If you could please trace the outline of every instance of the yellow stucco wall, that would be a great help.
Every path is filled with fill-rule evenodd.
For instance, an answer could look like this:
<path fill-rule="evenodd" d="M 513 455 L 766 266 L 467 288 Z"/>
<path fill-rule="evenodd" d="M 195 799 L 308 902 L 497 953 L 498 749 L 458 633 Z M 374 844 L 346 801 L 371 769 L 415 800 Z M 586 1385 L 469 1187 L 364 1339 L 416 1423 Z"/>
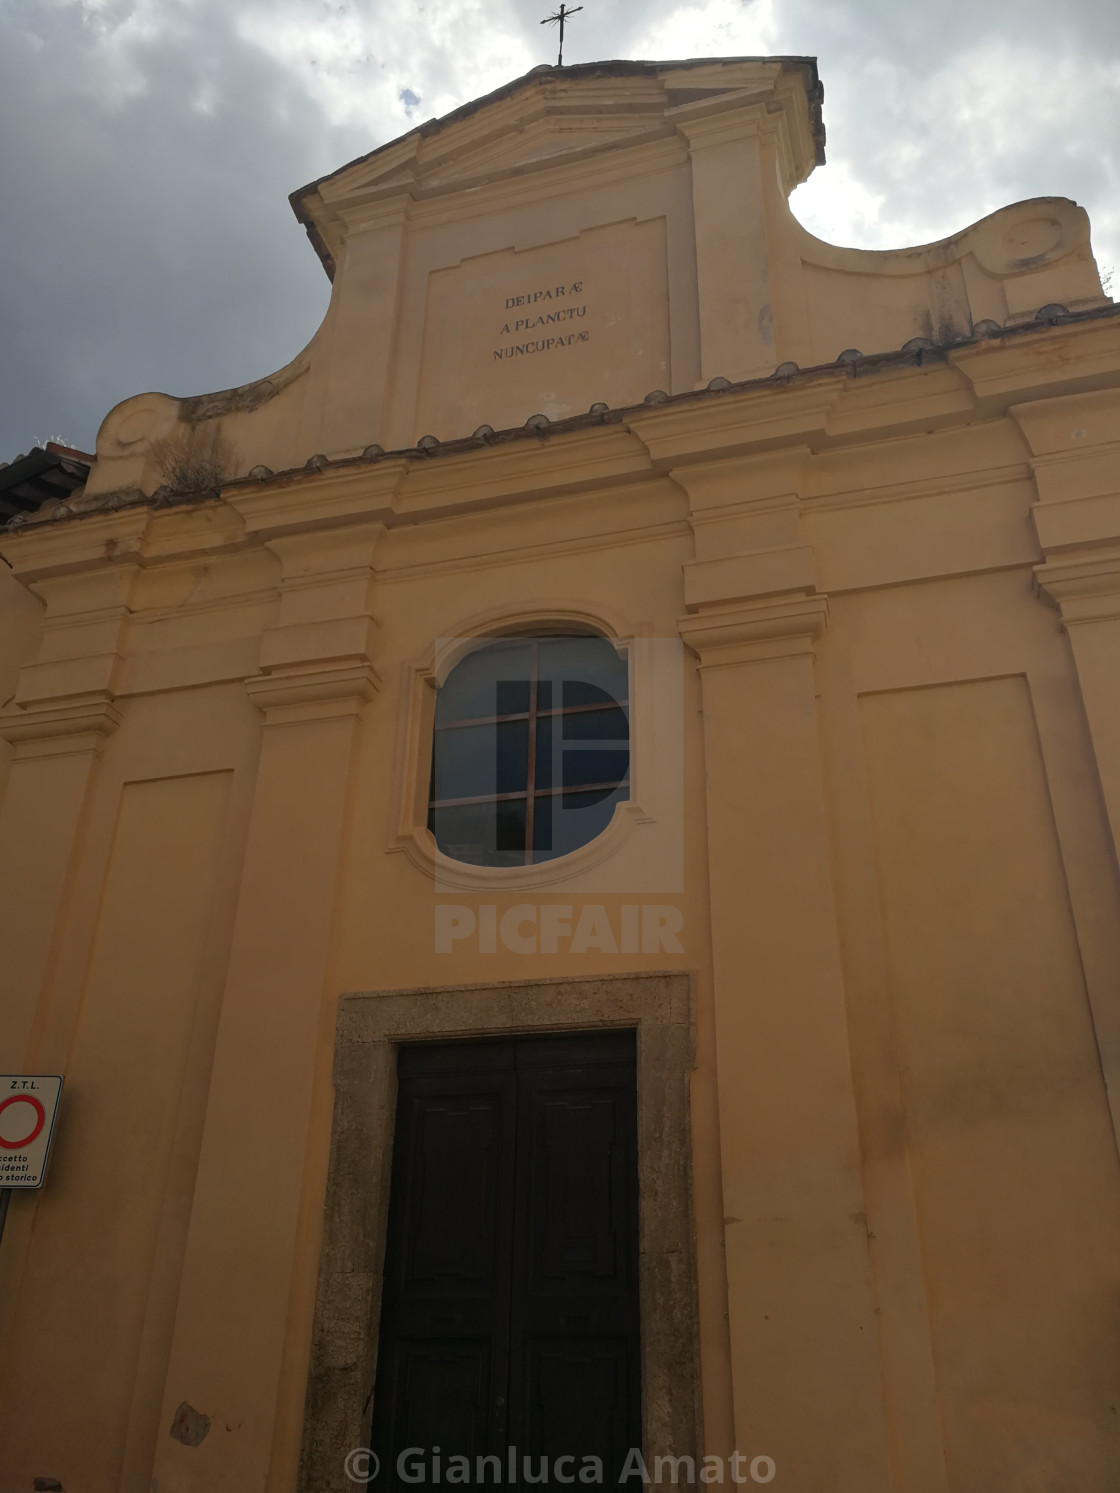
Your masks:
<path fill-rule="evenodd" d="M 269 385 L 190 402 L 143 394 L 107 416 L 87 490 L 61 513 L 4 532 L 3 735 L 12 755 L 0 815 L 4 1071 L 66 1073 L 66 1106 L 46 1188 L 12 1200 L 0 1261 L 0 1491 L 22 1493 L 38 1475 L 90 1493 L 296 1488 L 330 1140 L 335 1014 L 340 993 L 672 969 L 696 974 L 692 1139 L 705 1449 L 773 1457 L 779 1486 L 811 1493 L 1110 1491 L 1119 1462 L 1115 1306 L 1120 1270 L 1116 1086 L 1120 1079 L 1120 486 L 1120 320 L 1100 292 L 1081 209 L 1057 199 L 1007 209 L 944 244 L 890 255 L 831 249 L 797 227 L 785 197 L 816 161 L 811 70 L 766 60 L 629 71 L 545 70 L 481 107 L 351 165 L 300 198 L 336 268 L 331 310 L 311 347 Z M 423 821 L 429 692 L 450 639 L 551 624 L 592 627 L 632 643 L 637 814 L 619 814 L 606 855 L 489 878 L 439 866 Z M 678 908 L 683 952 L 481 952 L 476 940 L 436 950 L 436 905 L 582 906 Z M 554 377 L 493 354 L 499 294 L 518 284 L 582 284 L 594 356 Z M 649 701 L 676 667 L 680 769 Z M 211 1434 L 192 1448 L 167 1435 L 181 1401 L 211 1417 Z M 680 878 L 661 877 L 658 834 L 681 815 Z"/>

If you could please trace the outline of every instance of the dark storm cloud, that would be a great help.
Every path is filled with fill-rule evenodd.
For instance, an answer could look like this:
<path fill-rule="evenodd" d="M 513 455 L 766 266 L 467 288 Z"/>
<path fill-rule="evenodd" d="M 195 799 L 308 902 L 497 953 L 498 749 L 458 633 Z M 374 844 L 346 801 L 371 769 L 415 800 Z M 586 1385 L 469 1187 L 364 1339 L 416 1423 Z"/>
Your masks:
<path fill-rule="evenodd" d="M 328 284 L 286 202 L 289 190 L 552 56 L 555 34 L 538 23 L 548 6 L 516 0 L 55 0 L 0 0 L 0 459 L 54 434 L 90 448 L 102 416 L 121 398 L 148 388 L 188 395 L 244 382 L 284 364 L 310 338 L 326 306 Z M 1009 201 L 1042 194 L 1073 195 L 1091 210 L 1101 262 L 1119 258 L 1120 8 L 1079 0 L 1061 6 L 944 0 L 924 5 L 848 0 L 587 0 L 566 42 L 566 59 L 776 52 L 817 54 L 825 84 L 830 164 L 794 196 L 795 209 L 813 231 L 837 241 L 876 246 L 938 238 Z"/>

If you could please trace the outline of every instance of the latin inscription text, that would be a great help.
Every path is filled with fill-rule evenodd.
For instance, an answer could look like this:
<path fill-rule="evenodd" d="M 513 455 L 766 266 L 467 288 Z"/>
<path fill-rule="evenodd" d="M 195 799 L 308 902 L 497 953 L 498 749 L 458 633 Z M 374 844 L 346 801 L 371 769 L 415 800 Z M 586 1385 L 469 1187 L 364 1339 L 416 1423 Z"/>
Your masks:
<path fill-rule="evenodd" d="M 583 281 L 574 281 L 562 285 L 542 288 L 505 298 L 505 309 L 507 316 L 500 333 L 502 338 L 514 339 L 493 350 L 493 357 L 496 361 L 569 348 L 590 341 L 590 331 L 578 328 L 564 333 L 558 329 L 587 317 L 586 303 L 574 303 L 583 293 Z M 527 333 L 538 332 L 545 327 L 557 327 L 557 334 L 526 337 Z M 521 314 L 509 317 L 510 311 Z"/>

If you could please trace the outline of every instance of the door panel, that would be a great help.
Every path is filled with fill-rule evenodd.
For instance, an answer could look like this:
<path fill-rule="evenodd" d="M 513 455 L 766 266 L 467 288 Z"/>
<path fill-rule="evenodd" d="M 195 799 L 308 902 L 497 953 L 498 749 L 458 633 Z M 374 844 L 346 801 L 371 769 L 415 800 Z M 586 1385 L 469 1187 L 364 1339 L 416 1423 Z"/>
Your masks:
<path fill-rule="evenodd" d="M 446 1454 L 463 1454 L 473 1459 L 487 1449 L 489 1400 L 491 1381 L 490 1344 L 484 1342 L 449 1345 L 430 1342 L 408 1342 L 400 1345 L 400 1363 L 404 1410 L 398 1421 L 401 1446 L 441 1447 Z"/>
<path fill-rule="evenodd" d="M 617 1486 L 618 1472 L 630 1445 L 640 1445 L 640 1438 L 630 1440 L 627 1410 L 631 1388 L 626 1339 L 600 1341 L 559 1339 L 530 1341 L 526 1350 L 527 1394 L 524 1442 L 534 1453 L 548 1455 L 550 1468 L 561 1455 L 574 1455 L 578 1461 L 585 1456 L 596 1456 L 603 1462 L 605 1485 Z"/>
<path fill-rule="evenodd" d="M 551 1469 L 557 1459 L 594 1456 L 603 1462 L 604 1483 L 615 1483 L 629 1447 L 640 1445 L 635 1038 L 625 1032 L 493 1042 L 419 1044 L 399 1050 L 399 1091 L 372 1445 L 382 1463 L 376 1489 L 396 1488 L 395 1459 L 405 1447 L 422 1448 L 431 1475 L 431 1449 L 437 1447 L 445 1469 L 453 1455 L 475 1458 L 500 1456 L 503 1485 L 510 1486 L 509 1446 L 517 1447 L 518 1481 L 540 1481 L 542 1455 Z"/>

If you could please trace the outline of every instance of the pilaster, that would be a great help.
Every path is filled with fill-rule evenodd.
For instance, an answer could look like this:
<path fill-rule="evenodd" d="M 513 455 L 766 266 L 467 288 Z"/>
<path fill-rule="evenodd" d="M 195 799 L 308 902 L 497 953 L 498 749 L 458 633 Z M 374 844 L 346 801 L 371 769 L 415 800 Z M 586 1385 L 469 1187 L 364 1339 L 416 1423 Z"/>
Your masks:
<path fill-rule="evenodd" d="M 122 720 L 113 692 L 130 613 L 129 600 L 138 571 L 147 512 L 104 515 L 79 524 L 62 522 L 4 536 L 4 557 L 17 577 L 46 602 L 37 656 L 21 672 L 13 704 L 0 713 L 0 735 L 14 747 L 11 770 L 0 814 L 0 899 L 5 911 L 0 930 L 0 960 L 4 991 L 3 1053 L 16 1070 L 37 1057 L 31 1048 L 36 1014 L 61 919 L 97 760 L 107 739 Z"/>
<path fill-rule="evenodd" d="M 219 1487 L 288 1488 L 294 1484 L 315 1278 L 315 1231 L 307 1228 L 304 1173 L 315 1093 L 322 1089 L 332 1027 L 331 940 L 355 742 L 363 709 L 378 689 L 373 662 L 373 554 L 382 529 L 370 523 L 265 538 L 281 565 L 280 603 L 276 623 L 263 634 L 260 670 L 245 686 L 263 716 L 261 753 L 162 1414 L 168 1425 L 183 1400 L 220 1417 L 238 1434 L 212 1436 L 196 1449 L 163 1437 L 154 1470 L 164 1493 Z M 237 1279 L 239 1311 L 233 1318 L 219 1304 L 214 1281 Z M 292 522 L 294 496 L 284 508 L 283 522 Z"/>
<path fill-rule="evenodd" d="M 1114 845 L 1120 850 L 1120 628 L 1120 389 L 1018 405 L 1010 410 L 1030 446 L 1039 500 L 1032 511 L 1044 561 L 1034 572 L 1040 594 L 1057 607 L 1070 640 Z"/>
<path fill-rule="evenodd" d="M 775 366 L 773 308 L 769 285 L 762 127 L 766 117 L 764 100 L 756 94 L 743 101 L 739 107 L 714 113 L 700 106 L 675 112 L 676 127 L 687 141 L 691 159 L 700 331 L 701 385 L 718 375 L 734 381 L 770 374 Z"/>
<path fill-rule="evenodd" d="M 815 700 L 814 651 L 827 626 L 827 599 L 815 589 L 812 551 L 798 535 L 798 487 L 806 453 L 788 452 L 754 463 L 730 462 L 673 474 L 690 493 L 698 558 L 684 567 L 687 615 L 680 620 L 681 635 L 700 661 L 703 698 L 718 1085 L 733 1392 L 737 1443 L 771 1455 L 790 1486 L 885 1493 L 889 1477 L 860 1157 Z"/>
<path fill-rule="evenodd" d="M 406 189 L 396 196 L 342 210 L 347 239 L 336 282 L 330 362 L 319 449 L 332 455 L 377 441 L 387 448 L 408 444 L 411 432 L 390 429 L 392 396 L 391 374 L 396 358 L 396 328 L 400 310 L 406 234 L 411 199 Z"/>
<path fill-rule="evenodd" d="M 1040 596 L 1057 608 L 1071 648 L 1114 852 L 1120 858 L 1120 514 L 1120 389 L 1012 406 L 1010 411 L 1028 442 L 1039 500 L 1031 510 L 1044 560 L 1033 572 Z M 1120 1022 L 1112 989 L 1098 990 L 1090 979 L 1087 989 L 1114 1125 L 1120 1134 Z"/>

